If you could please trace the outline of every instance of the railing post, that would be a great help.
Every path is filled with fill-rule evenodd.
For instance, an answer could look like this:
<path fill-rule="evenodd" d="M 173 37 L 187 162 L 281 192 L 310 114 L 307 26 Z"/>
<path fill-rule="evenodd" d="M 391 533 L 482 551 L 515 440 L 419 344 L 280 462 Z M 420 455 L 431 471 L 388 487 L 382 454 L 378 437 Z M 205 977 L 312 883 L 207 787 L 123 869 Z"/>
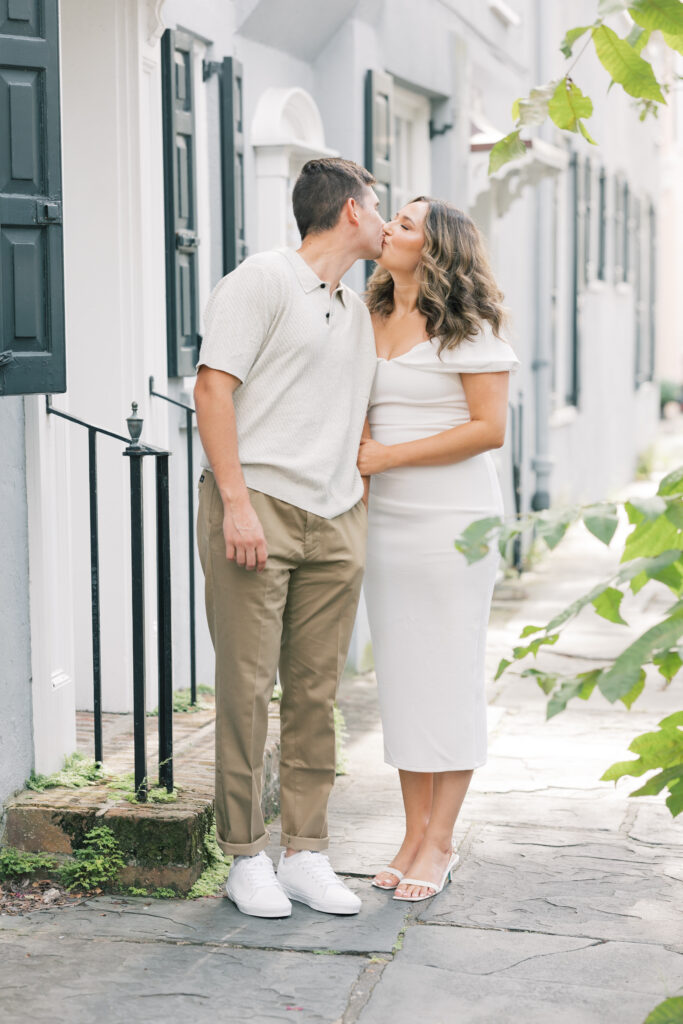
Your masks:
<path fill-rule="evenodd" d="M 132 625 L 133 651 L 133 707 L 134 729 L 134 773 L 136 798 L 141 802 L 145 802 L 147 797 L 146 743 L 145 734 L 145 658 L 144 617 L 144 542 L 142 461 L 146 450 L 138 443 L 143 421 L 137 418 L 137 403 L 132 404 L 132 415 L 127 421 L 132 443 L 124 450 L 124 455 L 130 458 L 131 540 Z"/>
<path fill-rule="evenodd" d="M 165 786 L 168 792 L 173 792 L 172 729 L 173 697 L 172 670 L 171 578 L 170 559 L 169 480 L 168 454 L 156 455 L 157 573 L 158 663 L 159 755 L 159 786 Z"/>
<path fill-rule="evenodd" d="M 186 413 L 187 452 L 188 494 L 188 548 L 189 570 L 189 613 L 190 635 L 190 679 L 191 703 L 195 704 L 197 700 L 196 679 L 196 639 L 195 616 L 195 581 L 194 506 L 193 494 L 194 489 L 193 450 L 193 411 L 187 408 Z"/>
<path fill-rule="evenodd" d="M 91 590 L 92 657 L 93 665 L 94 750 L 95 761 L 101 763 L 103 758 L 102 739 L 101 672 L 99 572 L 98 505 L 96 430 L 89 426 L 88 431 L 89 455 L 89 486 Z"/>

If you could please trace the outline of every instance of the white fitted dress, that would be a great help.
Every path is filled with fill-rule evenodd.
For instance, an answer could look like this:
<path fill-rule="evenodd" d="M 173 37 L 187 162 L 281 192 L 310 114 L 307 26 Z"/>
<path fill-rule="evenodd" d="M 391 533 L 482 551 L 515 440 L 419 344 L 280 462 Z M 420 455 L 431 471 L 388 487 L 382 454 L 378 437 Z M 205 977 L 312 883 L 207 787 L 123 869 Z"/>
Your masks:
<path fill-rule="evenodd" d="M 454 541 L 472 521 L 504 512 L 501 492 L 491 455 L 485 453 L 452 465 L 400 467 L 372 476 L 370 488 L 368 550 L 364 585 L 378 686 L 386 762 L 400 769 L 422 772 L 473 769 L 485 763 L 487 746 L 485 682 L 485 643 L 498 555 L 494 547 L 484 559 L 468 566 L 465 557 L 454 548 Z M 370 434 L 381 444 L 390 445 L 423 438 L 470 421 L 461 373 L 516 371 L 519 364 L 512 349 L 486 326 L 480 335 L 438 355 L 439 339 L 432 339 L 389 361 L 379 358 L 369 409 Z"/>

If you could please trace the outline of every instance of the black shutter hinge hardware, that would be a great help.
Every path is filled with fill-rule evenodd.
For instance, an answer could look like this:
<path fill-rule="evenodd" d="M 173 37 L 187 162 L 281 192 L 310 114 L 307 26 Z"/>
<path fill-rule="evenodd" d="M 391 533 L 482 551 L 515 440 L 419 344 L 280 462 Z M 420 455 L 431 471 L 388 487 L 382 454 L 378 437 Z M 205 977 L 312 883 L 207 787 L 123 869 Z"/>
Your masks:
<path fill-rule="evenodd" d="M 6 351 L 0 352 L 0 371 L 5 369 L 10 363 L 14 361 L 14 355 L 12 351 L 8 350 Z"/>
<path fill-rule="evenodd" d="M 183 251 L 192 251 L 196 250 L 200 242 L 195 232 L 182 230 L 176 232 L 176 249 Z"/>
<path fill-rule="evenodd" d="M 433 120 L 429 120 L 429 136 L 430 140 L 438 136 L 444 135 L 449 131 L 453 129 L 454 125 L 450 123 L 445 124 L 437 128 L 436 124 Z"/>
<path fill-rule="evenodd" d="M 38 225 L 55 224 L 61 223 L 62 219 L 62 207 L 60 202 L 36 201 L 35 218 L 34 222 Z"/>
<path fill-rule="evenodd" d="M 202 76 L 204 83 L 215 74 L 221 74 L 222 68 L 222 62 L 208 61 L 204 60 L 202 63 Z"/>

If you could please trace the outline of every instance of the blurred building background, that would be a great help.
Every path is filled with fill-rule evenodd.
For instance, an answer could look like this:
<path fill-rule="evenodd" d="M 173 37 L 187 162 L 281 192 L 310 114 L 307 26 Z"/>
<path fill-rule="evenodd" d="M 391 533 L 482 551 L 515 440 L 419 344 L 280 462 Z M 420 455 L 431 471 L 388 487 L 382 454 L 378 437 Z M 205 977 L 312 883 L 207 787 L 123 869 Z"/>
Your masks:
<path fill-rule="evenodd" d="M 675 91 L 657 119 L 640 124 L 632 105 L 587 52 L 576 69 L 576 80 L 597 104 L 589 128 L 599 147 L 544 126 L 522 159 L 487 177 L 490 147 L 511 128 L 511 102 L 565 69 L 558 46 L 567 28 L 594 20 L 595 0 L 421 0 L 0 0 L 0 605 L 2 616 L 0 659 L 0 801 L 21 785 L 31 770 L 54 771 L 75 745 L 75 710 L 93 707 L 89 525 L 88 431 L 48 413 L 45 397 L 75 418 L 123 435 L 133 399 L 144 421 L 143 440 L 171 451 L 174 662 L 175 685 L 186 687 L 190 665 L 186 412 L 150 393 L 150 376 L 157 392 L 189 405 L 203 308 L 214 284 L 249 253 L 299 242 L 290 207 L 291 186 L 305 160 L 336 153 L 366 164 L 376 175 L 385 217 L 418 193 L 444 197 L 471 213 L 483 232 L 511 314 L 510 338 L 523 364 L 512 384 L 510 430 L 505 448 L 495 453 L 510 513 L 515 511 L 512 463 L 519 468 L 521 510 L 605 498 L 629 481 L 658 428 L 661 380 L 682 381 L 683 342 L 677 301 L 681 278 L 683 106 Z M 98 443 L 102 700 L 108 712 L 131 709 L 131 591 L 128 464 L 121 442 L 100 436 Z M 146 550 L 148 705 L 155 706 L 155 552 L 152 540 Z M 197 679 L 213 681 L 213 655 L 204 622 L 201 572 L 196 566 Z M 358 664 L 366 654 L 367 635 L 361 613 L 351 656 Z M 358 265 L 347 275 L 350 286 L 363 290 L 366 268 Z M 668 58 L 652 41 L 647 52 L 658 72 Z M 155 510 L 148 501 L 144 527 L 153 539 Z M 625 14 L 612 21 L 622 36 L 629 29 Z M 200 446 L 192 425 L 195 466 Z"/>

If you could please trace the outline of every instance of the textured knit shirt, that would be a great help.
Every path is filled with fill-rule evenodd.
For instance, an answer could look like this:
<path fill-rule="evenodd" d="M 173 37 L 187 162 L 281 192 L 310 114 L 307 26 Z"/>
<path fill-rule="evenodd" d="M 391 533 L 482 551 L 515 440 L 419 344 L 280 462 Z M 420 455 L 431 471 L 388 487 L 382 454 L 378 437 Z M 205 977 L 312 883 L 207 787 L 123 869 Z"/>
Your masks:
<path fill-rule="evenodd" d="M 197 367 L 203 365 L 232 374 L 242 382 L 233 393 L 240 461 L 247 486 L 328 519 L 349 510 L 362 497 L 363 487 L 356 460 L 376 364 L 373 330 L 368 312 L 360 297 L 342 284 L 330 295 L 330 282 L 323 282 L 295 250 L 284 249 L 253 255 L 220 281 L 210 296 L 205 313 L 205 331 Z"/>

